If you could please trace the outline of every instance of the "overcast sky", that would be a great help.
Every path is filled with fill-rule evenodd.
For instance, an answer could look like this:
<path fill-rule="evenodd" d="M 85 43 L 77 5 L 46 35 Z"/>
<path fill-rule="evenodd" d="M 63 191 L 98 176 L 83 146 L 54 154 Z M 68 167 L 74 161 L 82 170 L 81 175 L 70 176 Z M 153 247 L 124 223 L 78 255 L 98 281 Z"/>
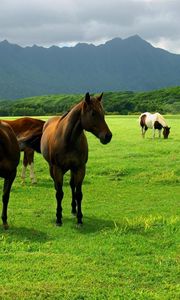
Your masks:
<path fill-rule="evenodd" d="M 137 34 L 157 47 L 160 47 L 172 52 L 180 54 L 180 0 L 0 0 L 0 41 L 5 39 L 12 43 L 16 43 L 22 46 L 37 44 L 38 45 L 48 47 L 52 45 L 65 46 L 74 45 L 79 42 L 85 42 L 99 44 L 116 37 L 126 38 L 133 35 Z"/>

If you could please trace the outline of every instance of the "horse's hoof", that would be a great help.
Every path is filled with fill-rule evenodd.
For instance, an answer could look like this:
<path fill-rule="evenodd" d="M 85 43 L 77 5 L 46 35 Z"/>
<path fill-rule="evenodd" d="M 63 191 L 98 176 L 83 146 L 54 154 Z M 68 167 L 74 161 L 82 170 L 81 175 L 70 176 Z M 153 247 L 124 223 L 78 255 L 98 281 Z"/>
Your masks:
<path fill-rule="evenodd" d="M 56 226 L 59 227 L 63 226 L 62 225 L 62 222 L 56 222 Z"/>
<path fill-rule="evenodd" d="M 77 213 L 75 212 L 71 212 L 73 217 L 77 217 Z"/>
<path fill-rule="evenodd" d="M 3 228 L 6 230 L 10 229 L 9 228 L 9 226 L 6 222 L 6 224 L 3 224 Z"/>
<path fill-rule="evenodd" d="M 34 178 L 31 178 L 31 182 L 32 184 L 36 184 L 37 182 L 38 181 Z"/>
<path fill-rule="evenodd" d="M 83 227 L 83 223 L 77 223 L 76 226 L 77 229 L 79 229 Z"/>

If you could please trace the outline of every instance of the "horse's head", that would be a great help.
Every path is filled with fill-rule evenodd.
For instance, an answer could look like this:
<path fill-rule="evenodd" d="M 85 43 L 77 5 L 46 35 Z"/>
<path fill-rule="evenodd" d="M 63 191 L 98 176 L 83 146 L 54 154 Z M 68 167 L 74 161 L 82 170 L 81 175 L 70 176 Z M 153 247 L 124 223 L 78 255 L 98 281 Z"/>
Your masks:
<path fill-rule="evenodd" d="M 101 101 L 102 100 L 103 92 L 100 96 L 94 97 L 90 96 L 89 93 L 86 93 L 83 103 L 83 108 L 81 112 L 81 123 L 83 128 L 88 131 L 92 133 L 98 138 L 100 139 L 101 143 L 105 144 L 109 143 L 112 137 L 112 134 L 105 120 L 104 116 L 104 112 Z"/>
<path fill-rule="evenodd" d="M 170 127 L 166 126 L 163 128 L 163 133 L 164 139 L 167 139 L 169 135 L 170 131 Z"/>

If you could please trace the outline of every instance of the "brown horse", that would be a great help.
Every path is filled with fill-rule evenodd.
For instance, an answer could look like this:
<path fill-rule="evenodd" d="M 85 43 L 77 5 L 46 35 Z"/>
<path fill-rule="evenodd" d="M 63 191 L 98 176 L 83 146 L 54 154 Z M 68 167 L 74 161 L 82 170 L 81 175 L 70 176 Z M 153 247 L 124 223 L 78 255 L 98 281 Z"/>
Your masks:
<path fill-rule="evenodd" d="M 9 124 L 12 128 L 16 135 L 18 139 L 25 136 L 26 135 L 32 134 L 34 132 L 42 134 L 42 131 L 45 121 L 33 118 L 28 117 L 24 117 L 14 120 L 3 120 L 3 122 L 5 122 Z M 20 150 L 24 151 L 23 164 L 22 174 L 21 175 L 22 181 L 24 184 L 25 180 L 26 171 L 28 164 L 30 167 L 30 178 L 32 183 L 36 183 L 36 179 L 34 171 L 34 151 L 32 148 L 26 147 Z"/>
<path fill-rule="evenodd" d="M 113 136 L 105 121 L 103 108 L 101 102 L 103 93 L 98 97 L 90 97 L 89 93 L 87 93 L 82 101 L 76 105 L 67 113 L 61 117 L 53 117 L 45 123 L 41 140 L 41 152 L 49 164 L 50 174 L 54 181 L 54 184 L 56 191 L 57 209 L 56 214 L 56 225 L 62 225 L 62 208 L 61 204 L 63 197 L 63 176 L 69 169 L 71 172 L 70 184 L 72 192 L 72 213 L 77 215 L 77 223 L 82 225 L 82 213 L 81 209 L 82 193 L 82 185 L 85 174 L 85 168 L 88 157 L 88 146 L 86 137 L 84 133 L 84 130 L 91 132 L 98 138 L 99 138 L 102 144 L 108 144 Z"/>
<path fill-rule="evenodd" d="M 14 180 L 16 176 L 17 168 L 19 162 L 20 156 L 20 151 L 18 143 L 15 135 L 13 131 L 9 125 L 1 121 L 0 122 L 0 177 L 4 178 L 4 183 L 2 200 L 3 204 L 2 215 L 2 219 L 4 228 L 6 229 L 8 228 L 7 217 L 7 210 L 9 199 L 11 187 Z"/>

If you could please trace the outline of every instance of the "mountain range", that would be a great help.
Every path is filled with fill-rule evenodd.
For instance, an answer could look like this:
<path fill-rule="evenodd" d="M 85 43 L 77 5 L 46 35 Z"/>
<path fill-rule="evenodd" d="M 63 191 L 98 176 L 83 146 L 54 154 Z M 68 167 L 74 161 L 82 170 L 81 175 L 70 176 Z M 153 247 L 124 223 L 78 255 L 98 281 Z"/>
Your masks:
<path fill-rule="evenodd" d="M 165 87 L 180 85 L 180 55 L 171 53 L 162 49 L 153 47 L 152 45 L 137 35 L 125 39 L 115 38 L 103 44 L 96 46 L 92 44 L 80 43 L 73 47 L 61 47 L 53 46 L 49 48 L 40 47 L 35 45 L 31 47 L 22 47 L 16 44 L 12 44 L 5 40 L 0 43 L 0 99 L 12 99 L 28 97 L 38 95 L 65 93 L 84 93 L 87 91 L 94 93 L 104 91 L 145 91 L 157 89 Z"/>

